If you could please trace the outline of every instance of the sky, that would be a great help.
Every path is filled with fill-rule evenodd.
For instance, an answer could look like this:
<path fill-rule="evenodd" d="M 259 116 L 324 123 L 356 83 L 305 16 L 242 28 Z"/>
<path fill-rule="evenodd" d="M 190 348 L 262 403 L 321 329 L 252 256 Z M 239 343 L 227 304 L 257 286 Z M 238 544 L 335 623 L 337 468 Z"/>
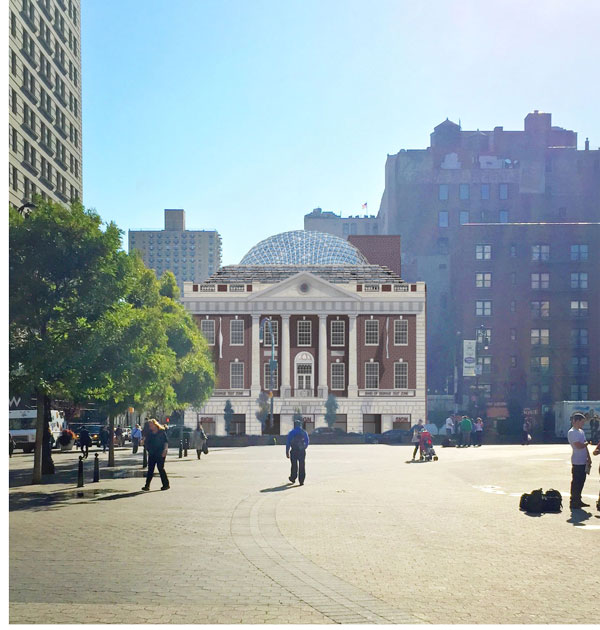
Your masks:
<path fill-rule="evenodd" d="M 523 129 L 524 116 L 535 109 L 553 113 L 553 124 L 577 131 L 580 150 L 587 136 L 593 149 L 600 146 L 600 84 L 598 78 L 600 3 L 587 0 L 503 0 L 499 2 L 463 0 L 82 0 L 83 200 L 86 207 L 95 208 L 105 221 L 114 221 L 124 232 L 125 249 L 128 229 L 162 229 L 164 208 L 184 208 L 187 229 L 216 229 L 223 239 L 222 264 L 236 264 L 256 242 L 280 232 L 303 228 L 303 216 L 317 207 L 346 216 L 377 212 L 384 189 L 384 170 L 387 154 L 427 147 L 432 128 L 448 117 L 466 129 Z"/>

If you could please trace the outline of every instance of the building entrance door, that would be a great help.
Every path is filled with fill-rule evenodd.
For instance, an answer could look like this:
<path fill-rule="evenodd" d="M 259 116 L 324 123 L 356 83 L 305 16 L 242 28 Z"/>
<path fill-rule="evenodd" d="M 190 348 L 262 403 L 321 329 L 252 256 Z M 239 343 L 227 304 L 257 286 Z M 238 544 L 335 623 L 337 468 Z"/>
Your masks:
<path fill-rule="evenodd" d="M 363 433 L 373 433 L 377 434 L 381 433 L 381 414 L 363 414 Z"/>

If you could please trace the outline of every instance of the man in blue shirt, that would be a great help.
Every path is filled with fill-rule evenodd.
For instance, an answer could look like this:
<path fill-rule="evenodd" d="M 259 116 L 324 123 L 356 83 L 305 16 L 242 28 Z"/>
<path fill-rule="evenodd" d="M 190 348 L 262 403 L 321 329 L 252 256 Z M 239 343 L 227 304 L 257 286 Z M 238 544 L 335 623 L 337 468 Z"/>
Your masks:
<path fill-rule="evenodd" d="M 302 429 L 302 422 L 298 420 L 294 420 L 294 429 L 289 432 L 287 436 L 286 447 L 286 457 L 291 460 L 291 473 L 289 478 L 290 482 L 295 483 L 297 475 L 298 477 L 300 486 L 304 484 L 305 476 L 305 460 L 306 450 L 309 444 L 309 438 L 307 432 Z"/>

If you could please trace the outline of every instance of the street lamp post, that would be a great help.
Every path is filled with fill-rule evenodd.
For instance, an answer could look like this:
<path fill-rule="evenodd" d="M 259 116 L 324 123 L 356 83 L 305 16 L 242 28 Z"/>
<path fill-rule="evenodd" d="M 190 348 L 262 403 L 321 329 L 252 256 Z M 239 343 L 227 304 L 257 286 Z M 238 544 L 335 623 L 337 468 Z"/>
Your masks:
<path fill-rule="evenodd" d="M 265 325 L 268 325 L 271 339 L 271 357 L 269 363 L 269 395 L 270 407 L 269 412 L 270 416 L 269 425 L 272 430 L 274 425 L 273 414 L 273 387 L 274 373 L 276 362 L 274 358 L 275 349 L 272 322 L 270 317 L 266 317 L 261 322 L 259 330 L 259 341 L 263 343 L 264 337 L 264 331 Z"/>

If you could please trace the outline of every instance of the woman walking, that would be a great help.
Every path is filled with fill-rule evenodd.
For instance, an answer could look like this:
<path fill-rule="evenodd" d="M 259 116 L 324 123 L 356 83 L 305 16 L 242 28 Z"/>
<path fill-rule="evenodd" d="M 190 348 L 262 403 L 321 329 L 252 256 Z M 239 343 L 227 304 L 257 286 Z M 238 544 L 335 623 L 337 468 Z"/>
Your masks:
<path fill-rule="evenodd" d="M 157 467 L 161 478 L 162 484 L 161 490 L 168 490 L 170 487 L 168 478 L 164 468 L 165 459 L 168 451 L 168 443 L 165 428 L 158 423 L 156 419 L 150 419 L 148 422 L 148 434 L 144 441 L 144 445 L 148 453 L 148 470 L 146 479 L 146 483 L 142 490 L 149 491 L 154 472 L 154 468 Z"/>
<path fill-rule="evenodd" d="M 190 446 L 196 450 L 197 454 L 197 458 L 200 459 L 202 451 L 204 450 L 207 439 L 206 434 L 199 420 L 197 422 L 197 426 L 193 433 L 192 433 Z"/>

